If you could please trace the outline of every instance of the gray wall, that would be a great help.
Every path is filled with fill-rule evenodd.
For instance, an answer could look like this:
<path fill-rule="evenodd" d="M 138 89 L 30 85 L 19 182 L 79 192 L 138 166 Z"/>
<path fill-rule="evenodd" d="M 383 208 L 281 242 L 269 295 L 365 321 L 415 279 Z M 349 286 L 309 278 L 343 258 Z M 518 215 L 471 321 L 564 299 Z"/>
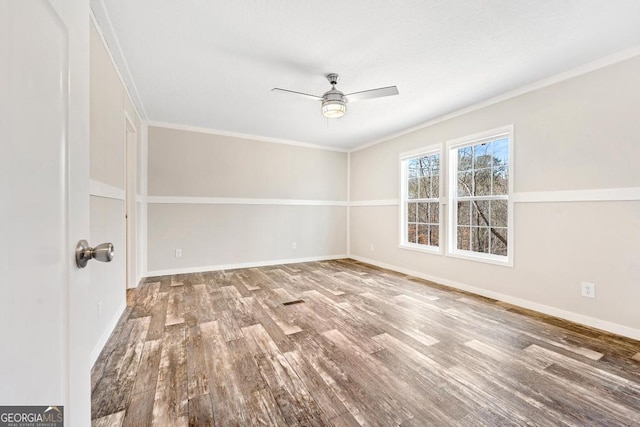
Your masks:
<path fill-rule="evenodd" d="M 190 131 L 150 126 L 148 137 L 148 275 L 171 271 L 192 271 L 225 266 L 340 256 L 346 254 L 346 233 L 347 153 Z M 175 257 L 175 249 L 182 249 L 182 258 Z"/>
<path fill-rule="evenodd" d="M 637 57 L 443 121 L 374 146 L 351 153 L 351 200 L 364 205 L 350 208 L 350 251 L 355 257 L 434 278 L 439 281 L 602 327 L 640 336 L 640 318 L 637 307 L 640 300 L 640 174 L 637 161 L 640 157 L 640 58 Z M 399 153 L 503 126 L 514 124 L 515 196 L 515 252 L 513 268 L 400 249 L 398 205 L 392 201 L 386 206 L 365 206 L 372 200 L 399 199 Z M 580 296 L 580 281 L 595 282 L 596 299 L 587 299 Z"/>

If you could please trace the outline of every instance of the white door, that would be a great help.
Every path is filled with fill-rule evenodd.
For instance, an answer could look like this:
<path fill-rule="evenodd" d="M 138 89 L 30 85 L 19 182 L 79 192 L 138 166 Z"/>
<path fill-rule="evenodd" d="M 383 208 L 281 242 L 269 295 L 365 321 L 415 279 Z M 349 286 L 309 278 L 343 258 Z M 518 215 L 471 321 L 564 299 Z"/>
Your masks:
<path fill-rule="evenodd" d="M 0 291 L 0 401 L 2 405 L 64 405 L 66 425 L 85 426 L 90 424 L 89 351 L 83 343 L 85 317 L 82 302 L 90 288 L 88 272 L 76 268 L 73 256 L 76 240 L 88 237 L 88 29 L 89 14 L 88 1 L 0 0 Z"/>

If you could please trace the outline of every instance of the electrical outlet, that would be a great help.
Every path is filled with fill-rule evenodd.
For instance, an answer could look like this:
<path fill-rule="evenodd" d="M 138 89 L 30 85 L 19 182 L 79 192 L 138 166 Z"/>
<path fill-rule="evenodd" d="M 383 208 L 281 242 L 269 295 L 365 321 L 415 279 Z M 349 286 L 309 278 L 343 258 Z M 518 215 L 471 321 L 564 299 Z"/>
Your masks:
<path fill-rule="evenodd" d="M 294 250 L 297 248 L 297 244 L 296 242 L 292 242 L 291 245 L 291 249 Z"/>
<path fill-rule="evenodd" d="M 102 301 L 99 301 L 97 305 L 97 313 L 98 321 L 102 320 L 101 319 L 102 305 Z"/>
<path fill-rule="evenodd" d="M 595 298 L 595 284 L 587 282 L 582 282 L 581 285 L 581 294 L 583 297 L 594 298 Z"/>
<path fill-rule="evenodd" d="M 374 244 L 371 243 L 370 246 L 370 251 L 373 252 L 374 250 Z"/>
<path fill-rule="evenodd" d="M 175 257 L 178 258 L 182 257 L 182 249 L 176 249 L 175 252 Z"/>

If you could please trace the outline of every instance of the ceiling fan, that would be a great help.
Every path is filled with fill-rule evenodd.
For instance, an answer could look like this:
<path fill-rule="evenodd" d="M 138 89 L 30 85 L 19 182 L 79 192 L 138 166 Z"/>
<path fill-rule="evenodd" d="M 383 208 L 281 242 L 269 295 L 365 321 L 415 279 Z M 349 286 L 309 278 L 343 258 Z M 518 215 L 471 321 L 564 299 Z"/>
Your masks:
<path fill-rule="evenodd" d="M 332 88 L 321 96 L 318 96 L 290 90 L 278 88 L 273 88 L 272 91 L 275 91 L 299 95 L 322 102 L 322 112 L 325 117 L 330 118 L 341 118 L 346 112 L 346 104 L 352 102 L 369 99 L 395 95 L 399 94 L 397 87 L 393 86 L 379 88 L 362 91 L 349 94 L 345 94 L 337 89 L 336 86 L 339 80 L 339 75 L 335 73 L 331 73 L 326 76 Z"/>

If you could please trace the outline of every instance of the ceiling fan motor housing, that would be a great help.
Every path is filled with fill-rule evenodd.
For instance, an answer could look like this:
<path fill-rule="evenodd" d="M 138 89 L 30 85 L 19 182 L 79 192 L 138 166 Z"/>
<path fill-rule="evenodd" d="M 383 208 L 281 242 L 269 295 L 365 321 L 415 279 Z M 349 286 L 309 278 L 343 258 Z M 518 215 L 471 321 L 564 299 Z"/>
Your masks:
<path fill-rule="evenodd" d="M 323 98 L 323 102 L 330 101 L 340 101 L 346 104 L 346 100 L 344 98 L 344 94 L 336 89 L 332 89 L 332 90 L 325 92 L 322 97 Z"/>
<path fill-rule="evenodd" d="M 322 109 L 323 115 L 328 118 L 339 118 L 343 116 L 346 112 L 346 102 L 343 93 L 335 89 L 333 89 L 323 94 Z"/>

